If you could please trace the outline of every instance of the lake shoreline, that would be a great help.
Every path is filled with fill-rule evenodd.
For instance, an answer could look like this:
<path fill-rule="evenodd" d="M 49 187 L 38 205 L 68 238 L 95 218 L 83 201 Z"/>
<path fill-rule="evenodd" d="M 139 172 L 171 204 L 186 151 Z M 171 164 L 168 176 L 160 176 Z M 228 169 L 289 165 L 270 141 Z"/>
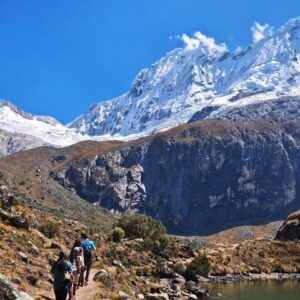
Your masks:
<path fill-rule="evenodd" d="M 257 274 L 253 273 L 247 273 L 245 274 L 229 274 L 222 276 L 211 276 L 209 277 L 209 281 L 210 283 L 221 282 L 234 282 L 251 281 L 255 281 L 272 280 L 276 281 L 287 280 L 300 280 L 300 273 L 272 273 L 268 274 L 264 273 Z"/>

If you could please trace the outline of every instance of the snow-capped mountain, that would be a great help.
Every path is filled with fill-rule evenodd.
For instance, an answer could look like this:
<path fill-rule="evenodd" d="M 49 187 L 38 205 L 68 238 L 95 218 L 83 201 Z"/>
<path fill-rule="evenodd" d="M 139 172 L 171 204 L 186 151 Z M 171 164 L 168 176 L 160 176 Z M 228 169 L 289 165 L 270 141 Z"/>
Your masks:
<path fill-rule="evenodd" d="M 21 140 L 22 136 L 24 141 L 26 135 L 26 147 L 17 147 L 17 149 L 26 149 L 45 144 L 50 144 L 54 146 L 67 146 L 88 138 L 80 134 L 74 132 L 74 130 L 68 128 L 60 123 L 52 117 L 42 116 L 35 116 L 29 113 L 23 111 L 8 101 L 0 100 L 0 129 L 2 129 L 0 136 L 0 140 L 7 140 L 9 135 L 8 143 L 14 144 L 17 140 Z M 8 154 L 15 151 L 8 151 Z M 29 143 L 31 139 L 33 143 Z"/>
<path fill-rule="evenodd" d="M 83 140 L 131 139 L 167 129 L 194 119 L 204 118 L 208 115 L 222 118 L 226 112 L 231 107 L 255 103 L 266 100 L 282 98 L 282 96 L 300 96 L 300 17 L 289 21 L 275 32 L 271 32 L 264 38 L 245 49 L 229 52 L 225 45 L 217 45 L 213 39 L 207 38 L 198 39 L 197 43 L 192 47 L 179 48 L 172 51 L 148 68 L 141 71 L 135 79 L 129 92 L 114 99 L 93 105 L 87 113 L 81 116 L 66 126 L 51 117 L 41 116 L 36 116 L 26 113 L 9 102 L 0 99 L 0 140 L 3 144 L 0 148 L 0 156 L 46 144 L 61 147 L 73 144 Z M 192 118 L 198 112 L 196 117 Z"/>
<path fill-rule="evenodd" d="M 194 48 L 187 47 L 174 50 L 148 68 L 141 71 L 135 79 L 129 92 L 114 99 L 93 105 L 88 112 L 70 123 L 69 127 L 82 134 L 97 136 L 106 134 L 115 136 L 146 135 L 157 131 L 166 129 L 188 121 L 194 113 L 208 106 L 220 106 L 221 109 L 230 105 L 241 105 L 274 98 L 285 95 L 300 95 L 300 17 L 291 20 L 285 25 L 258 42 L 251 45 L 247 48 L 238 51 L 230 52 L 224 46 L 202 41 Z"/>

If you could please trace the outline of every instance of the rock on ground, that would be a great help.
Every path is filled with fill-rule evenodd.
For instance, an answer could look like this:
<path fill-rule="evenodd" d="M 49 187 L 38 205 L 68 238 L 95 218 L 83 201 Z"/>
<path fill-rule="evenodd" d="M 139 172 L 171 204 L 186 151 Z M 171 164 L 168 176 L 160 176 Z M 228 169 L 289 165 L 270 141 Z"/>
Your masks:
<path fill-rule="evenodd" d="M 295 212 L 288 216 L 287 220 L 285 221 L 278 231 L 276 237 L 277 240 L 287 241 L 288 240 L 300 240 L 300 210 L 296 212 Z"/>
<path fill-rule="evenodd" d="M 26 293 L 18 290 L 16 286 L 7 279 L 4 275 L 0 274 L 0 299 L 3 300 L 34 300 L 33 298 Z"/>

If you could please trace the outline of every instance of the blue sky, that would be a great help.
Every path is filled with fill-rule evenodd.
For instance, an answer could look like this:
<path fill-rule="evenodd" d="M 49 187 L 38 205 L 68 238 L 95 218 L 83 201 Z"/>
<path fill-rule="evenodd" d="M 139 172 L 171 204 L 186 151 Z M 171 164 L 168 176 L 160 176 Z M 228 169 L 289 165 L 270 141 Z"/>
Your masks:
<path fill-rule="evenodd" d="M 92 103 L 115 97 L 127 91 L 132 81 L 140 69 L 148 66 L 169 51 L 184 44 L 174 37 L 185 33 L 190 36 L 197 31 L 212 37 L 219 43 L 226 43 L 231 50 L 239 46 L 243 47 L 252 42 L 252 34 L 250 29 L 256 21 L 276 27 L 283 25 L 288 19 L 300 15 L 300 0 L 294 0 L 89 0 L 0 0 L 0 97 L 11 101 L 25 110 L 37 114 L 52 115 L 62 122 L 70 121 L 80 114 L 85 112 Z"/>

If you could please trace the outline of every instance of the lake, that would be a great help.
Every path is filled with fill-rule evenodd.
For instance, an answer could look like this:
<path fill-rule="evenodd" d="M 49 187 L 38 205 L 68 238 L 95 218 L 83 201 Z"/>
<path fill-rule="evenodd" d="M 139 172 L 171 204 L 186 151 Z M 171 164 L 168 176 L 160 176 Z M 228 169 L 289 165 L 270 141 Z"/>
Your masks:
<path fill-rule="evenodd" d="M 226 283 L 212 283 L 210 286 L 210 292 L 211 296 L 207 299 L 242 300 L 300 300 L 300 281 L 270 281 L 242 282 L 236 283 L 232 282 Z M 217 293 L 221 293 L 222 297 L 218 296 Z"/>

